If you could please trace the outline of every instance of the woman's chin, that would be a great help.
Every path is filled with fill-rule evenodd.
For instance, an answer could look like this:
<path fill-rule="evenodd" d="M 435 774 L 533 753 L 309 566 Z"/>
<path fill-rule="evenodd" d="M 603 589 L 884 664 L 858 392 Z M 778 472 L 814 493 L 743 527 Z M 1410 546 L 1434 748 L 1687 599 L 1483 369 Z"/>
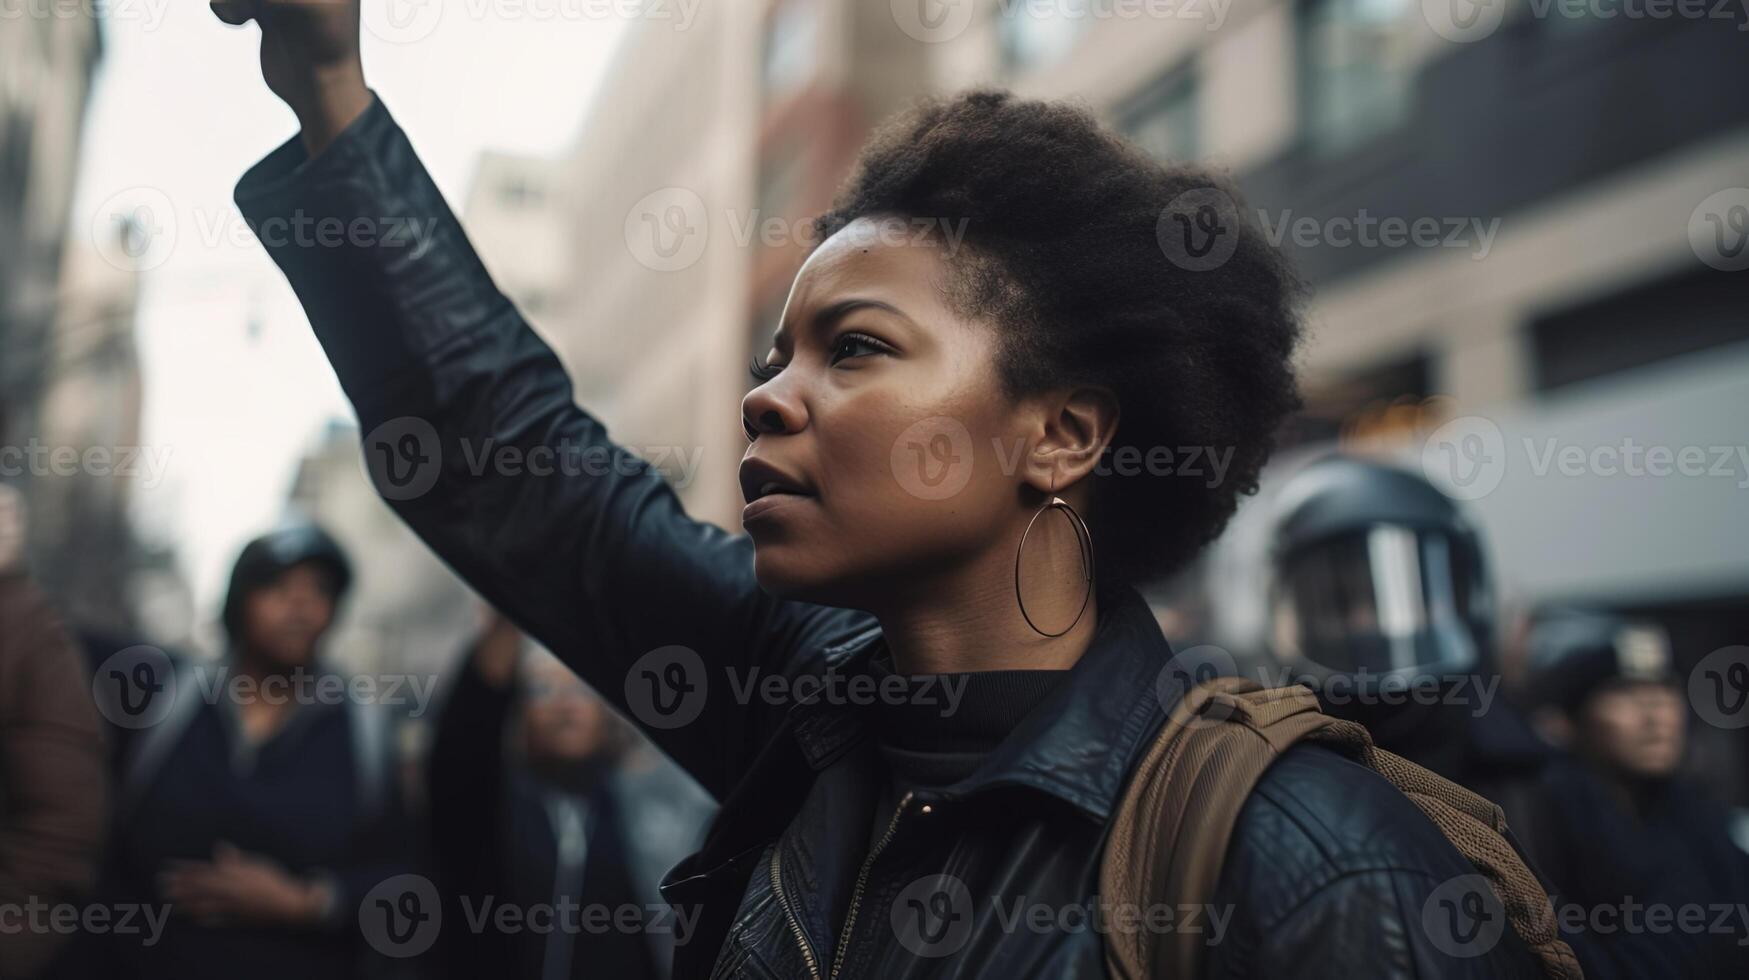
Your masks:
<path fill-rule="evenodd" d="M 842 577 L 825 573 L 792 546 L 769 545 L 755 548 L 754 575 L 762 591 L 776 598 L 832 605 L 843 604 L 832 600 L 840 590 L 835 587 Z"/>

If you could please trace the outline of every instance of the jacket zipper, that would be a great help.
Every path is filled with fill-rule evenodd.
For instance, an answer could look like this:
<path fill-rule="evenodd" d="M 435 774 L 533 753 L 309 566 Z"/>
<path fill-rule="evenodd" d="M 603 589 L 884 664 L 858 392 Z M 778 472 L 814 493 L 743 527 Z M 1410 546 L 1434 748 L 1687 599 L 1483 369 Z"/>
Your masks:
<path fill-rule="evenodd" d="M 815 980 L 822 980 L 819 966 L 814 953 L 784 892 L 780 873 L 781 841 L 773 846 L 772 857 L 770 865 L 770 877 L 774 893 L 801 950 L 810 975 Z"/>
<path fill-rule="evenodd" d="M 831 972 L 827 980 L 836 980 L 843 965 L 853 931 L 859 907 L 873 864 L 895 833 L 898 824 L 914 795 L 908 791 L 900 801 L 883 835 L 870 851 L 861 868 L 855 884 L 842 931 L 838 941 Z"/>

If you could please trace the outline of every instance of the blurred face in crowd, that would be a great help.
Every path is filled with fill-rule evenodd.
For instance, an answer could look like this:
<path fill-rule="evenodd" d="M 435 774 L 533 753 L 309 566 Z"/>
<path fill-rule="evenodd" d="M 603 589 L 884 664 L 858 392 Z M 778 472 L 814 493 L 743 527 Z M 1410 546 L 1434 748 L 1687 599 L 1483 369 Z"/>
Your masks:
<path fill-rule="evenodd" d="M 1038 431 L 1043 406 L 1018 404 L 1003 391 L 996 367 L 999 337 L 994 325 L 968 321 L 954 312 L 941 290 L 953 260 L 944 242 L 919 242 L 883 229 L 897 226 L 862 217 L 829 238 L 808 258 L 792 286 L 767 364 L 778 372 L 745 396 L 742 411 L 753 439 L 742 464 L 743 522 L 756 547 L 755 571 L 760 584 L 775 594 L 866 609 L 871 592 L 927 587 L 923 572 L 951 569 L 997 546 L 1012 556 L 1020 526 L 1033 511 L 1020 493 L 1027 436 Z"/>
<path fill-rule="evenodd" d="M 525 680 L 522 711 L 525 746 L 529 759 L 537 763 L 571 763 L 583 761 L 608 750 L 611 733 L 612 719 L 606 707 L 572 672 L 557 661 L 543 658 L 531 668 Z"/>
<path fill-rule="evenodd" d="M 244 647 L 250 657 L 269 670 L 290 670 L 307 666 L 312 662 L 320 639 L 332 624 L 335 611 L 335 589 L 328 570 L 316 563 L 304 563 L 289 568 L 270 583 L 252 591 L 245 597 L 243 611 Z"/>
<path fill-rule="evenodd" d="M 1679 691 L 1670 685 L 1653 683 L 1634 683 L 1608 686 L 1592 694 L 1581 708 L 1578 720 L 1580 744 L 1597 760 L 1629 777 L 1653 778 L 1671 775 L 1679 765 L 1684 751 L 1686 719 L 1684 699 Z"/>

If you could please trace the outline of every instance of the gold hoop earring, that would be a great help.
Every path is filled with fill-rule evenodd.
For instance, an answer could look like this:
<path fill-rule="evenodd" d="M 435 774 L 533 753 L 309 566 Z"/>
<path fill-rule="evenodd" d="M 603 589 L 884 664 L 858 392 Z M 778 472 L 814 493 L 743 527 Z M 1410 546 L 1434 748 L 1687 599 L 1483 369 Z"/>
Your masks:
<path fill-rule="evenodd" d="M 1022 535 L 1016 554 L 1014 577 L 1015 598 L 1023 617 L 1029 626 L 1042 636 L 1052 638 L 1064 635 L 1073 629 L 1084 615 L 1093 593 L 1094 556 L 1090 530 L 1076 510 L 1064 499 L 1055 495 L 1055 474 L 1053 473 L 1052 490 L 1047 501 L 1033 516 Z M 1087 584 L 1082 603 L 1073 621 L 1062 630 L 1054 633 L 1040 629 L 1027 612 L 1021 593 L 1021 561 L 1028 536 L 1040 517 L 1052 509 L 1060 509 L 1070 521 L 1081 551 L 1083 579 Z"/>

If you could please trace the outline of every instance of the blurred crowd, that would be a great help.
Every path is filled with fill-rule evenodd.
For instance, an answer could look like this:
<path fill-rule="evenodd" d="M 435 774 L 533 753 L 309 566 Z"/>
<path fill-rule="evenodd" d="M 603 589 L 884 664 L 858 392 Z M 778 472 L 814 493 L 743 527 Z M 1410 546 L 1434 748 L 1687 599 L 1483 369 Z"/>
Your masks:
<path fill-rule="evenodd" d="M 19 559 L 23 509 L 0 489 L 0 910 L 0 977 L 660 977 L 687 929 L 685 910 L 664 906 L 657 883 L 699 841 L 713 804 L 562 665 L 488 610 L 446 688 L 427 752 L 410 765 L 377 688 L 331 672 L 320 654 L 353 580 L 345 547 L 314 523 L 291 520 L 249 543 L 235 562 L 221 618 L 229 646 L 218 662 L 68 631 Z M 1459 507 L 1416 472 L 1339 454 L 1299 467 L 1258 504 L 1269 542 L 1254 573 L 1272 641 L 1260 651 L 1185 645 L 1167 671 L 1186 682 L 1253 671 L 1267 684 L 1306 683 L 1330 713 L 1363 723 L 1379 744 L 1495 801 L 1544 880 L 1564 930 L 1627 975 L 1667 975 L 1672 966 L 1748 976 L 1749 824 L 1704 786 L 1729 786 L 1742 774 L 1697 772 L 1688 750 L 1691 724 L 1728 725 L 1749 709 L 1749 667 L 1728 649 L 1687 671 L 1663 628 L 1603 609 L 1539 608 L 1504 630 L 1483 541 Z"/>
<path fill-rule="evenodd" d="M 428 750 L 412 765 L 396 732 L 393 690 L 420 678 L 359 679 L 336 674 L 320 654 L 352 583 L 352 564 L 340 543 L 313 522 L 290 520 L 247 544 L 235 564 L 222 611 L 227 648 L 219 661 L 69 630 L 17 560 L 23 513 L 16 497 L 0 488 L 0 911 L 0 977 L 111 978 L 604 976 L 665 977 L 672 943 L 686 935 L 655 890 L 662 875 L 697 845 L 713 803 L 555 659 L 527 643 L 515 627 L 488 611 L 448 684 Z"/>

